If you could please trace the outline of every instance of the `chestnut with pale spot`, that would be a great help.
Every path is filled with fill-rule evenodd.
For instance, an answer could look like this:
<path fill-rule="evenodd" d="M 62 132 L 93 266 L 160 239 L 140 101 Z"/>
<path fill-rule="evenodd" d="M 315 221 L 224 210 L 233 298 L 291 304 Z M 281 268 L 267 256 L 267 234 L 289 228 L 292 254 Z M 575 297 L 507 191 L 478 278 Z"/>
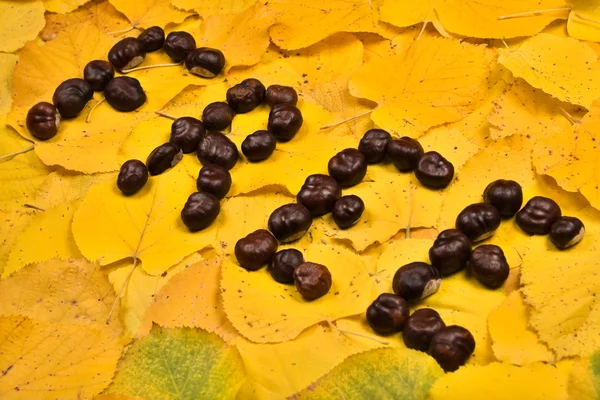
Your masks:
<path fill-rule="evenodd" d="M 441 284 L 441 279 L 437 270 L 427 263 L 421 262 L 412 262 L 399 268 L 394 275 L 392 285 L 394 293 L 402 297 L 408 301 L 411 301 L 425 298 L 437 292 Z"/>
<path fill-rule="evenodd" d="M 471 241 L 475 242 L 484 240 L 492 236 L 501 223 L 501 217 L 499 211 L 492 205 L 485 203 L 475 203 L 464 208 L 457 217 L 455 225 L 457 229 L 464 233 Z"/>
<path fill-rule="evenodd" d="M 205 47 L 200 48 L 189 51 L 186 56 L 185 61 L 186 68 L 192 73 L 203 78 L 211 79 L 217 76 L 222 70 L 225 64 L 225 58 L 221 50 Z"/>
<path fill-rule="evenodd" d="M 564 216 L 557 219 L 552 225 L 549 236 L 552 243 L 559 249 L 566 249 L 575 245 L 581 241 L 585 233 L 585 227 L 582 221 L 575 217 Z"/>
<path fill-rule="evenodd" d="M 115 69 L 120 70 L 128 70 L 137 66 L 143 62 L 146 55 L 146 51 L 143 44 L 138 38 L 129 37 L 121 40 L 114 45 L 110 50 L 108 54 L 108 59 Z"/>

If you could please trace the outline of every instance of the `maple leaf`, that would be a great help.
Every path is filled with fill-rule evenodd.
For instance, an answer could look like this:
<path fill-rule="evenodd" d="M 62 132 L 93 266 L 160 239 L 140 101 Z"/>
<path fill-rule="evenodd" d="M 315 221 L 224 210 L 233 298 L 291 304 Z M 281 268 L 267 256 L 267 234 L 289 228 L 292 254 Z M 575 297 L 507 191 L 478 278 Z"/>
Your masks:
<path fill-rule="evenodd" d="M 0 2 L 0 52 L 5 52 L 9 53 L 19 50 L 26 42 L 35 38 L 45 25 L 44 13 L 45 11 L 43 3 L 39 0 L 23 2 L 7 0 Z"/>

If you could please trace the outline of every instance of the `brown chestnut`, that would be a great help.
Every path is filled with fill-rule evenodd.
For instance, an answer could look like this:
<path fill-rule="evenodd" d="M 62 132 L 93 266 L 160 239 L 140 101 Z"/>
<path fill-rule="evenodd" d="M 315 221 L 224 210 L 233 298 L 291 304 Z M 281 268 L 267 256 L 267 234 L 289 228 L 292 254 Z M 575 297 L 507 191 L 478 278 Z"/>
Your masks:
<path fill-rule="evenodd" d="M 422 262 L 412 262 L 399 268 L 394 275 L 392 284 L 394 293 L 402 297 L 408 301 L 422 299 L 437 292 L 441 283 L 439 272 L 429 264 Z"/>
<path fill-rule="evenodd" d="M 452 164 L 437 152 L 433 151 L 425 153 L 419 160 L 415 169 L 415 175 L 420 182 L 425 186 L 432 189 L 439 189 L 447 187 L 453 179 L 454 173 L 454 168 Z"/>
<path fill-rule="evenodd" d="M 429 251 L 429 256 L 432 266 L 438 270 L 442 276 L 448 276 L 465 268 L 469 259 L 471 252 L 471 243 L 468 237 L 463 233 L 456 229 L 448 229 L 441 232 L 436 239 Z"/>
<path fill-rule="evenodd" d="M 337 200 L 333 207 L 332 214 L 333 220 L 340 229 L 346 229 L 356 224 L 362 215 L 365 209 L 365 205 L 362 199 L 355 195 L 346 195 Z"/>
<path fill-rule="evenodd" d="M 221 131 L 230 126 L 234 117 L 233 109 L 225 102 L 214 102 L 207 105 L 203 111 L 202 120 L 206 130 L 210 130 Z"/>
<path fill-rule="evenodd" d="M 228 89 L 226 93 L 226 98 L 228 103 L 236 114 L 240 114 L 249 112 L 256 108 L 260 104 L 260 100 L 255 91 L 252 87 L 241 84 L 237 84 Z"/>
<path fill-rule="evenodd" d="M 498 288 L 505 282 L 509 275 L 510 269 L 505 256 L 501 248 L 495 245 L 480 245 L 474 249 L 470 257 L 469 264 L 469 269 L 472 275 L 481 283 L 491 288 Z"/>
<path fill-rule="evenodd" d="M 497 208 L 502 218 L 509 218 L 515 215 L 521 207 L 523 202 L 523 193 L 520 184 L 511 180 L 500 179 L 490 183 L 485 189 L 483 196 L 485 202 Z"/>
<path fill-rule="evenodd" d="M 176 144 L 180 147 L 184 154 L 187 154 L 196 151 L 201 138 L 205 133 L 204 126 L 200 120 L 192 117 L 182 117 L 175 120 L 172 125 L 171 128 L 170 142 Z"/>
<path fill-rule="evenodd" d="M 365 156 L 357 149 L 348 148 L 339 152 L 330 159 L 328 165 L 328 169 L 329 175 L 335 179 L 341 187 L 350 187 L 359 184 L 366 174 L 367 168 L 367 164 Z"/>
<path fill-rule="evenodd" d="M 40 140 L 47 140 L 55 136 L 59 130 L 60 122 L 60 115 L 56 108 L 53 104 L 46 102 L 40 102 L 36 104 L 28 111 L 26 119 L 26 125 L 29 132 L 36 138 Z"/>
<path fill-rule="evenodd" d="M 268 129 L 280 142 L 286 142 L 292 139 L 300 129 L 303 123 L 303 116 L 299 109 L 290 104 L 279 104 L 270 110 L 268 121 Z"/>
<path fill-rule="evenodd" d="M 197 187 L 198 191 L 208 192 L 220 199 L 224 198 L 230 189 L 232 184 L 232 179 L 229 171 L 220 165 L 213 164 L 209 164 L 201 167 L 197 181 Z"/>
<path fill-rule="evenodd" d="M 579 218 L 564 216 L 557 219 L 551 227 L 550 234 L 549 234 L 551 242 L 559 249 L 565 249 L 575 245 L 581 241 L 585 233 L 585 228 L 583 223 Z"/>
<path fill-rule="evenodd" d="M 265 87 L 260 80 L 253 78 L 248 78 L 239 83 L 242 85 L 251 88 L 255 93 L 257 100 L 258 98 L 259 104 L 263 102 L 265 98 L 266 93 L 266 89 Z"/>
<path fill-rule="evenodd" d="M 552 225 L 561 217 L 562 212 L 558 204 L 553 200 L 549 198 L 541 196 L 535 196 L 527 202 L 523 208 L 516 214 L 516 223 L 525 233 L 543 235 L 550 233 Z"/>
<path fill-rule="evenodd" d="M 135 67 L 142 63 L 146 55 L 146 51 L 143 44 L 138 38 L 129 37 L 121 40 L 114 45 L 110 50 L 108 54 L 108 59 L 115 69 L 119 70 L 127 70 Z"/>
<path fill-rule="evenodd" d="M 461 231 L 473 242 L 481 241 L 491 237 L 499 226 L 501 221 L 501 217 L 499 211 L 492 205 L 485 203 L 478 203 L 474 204 L 471 204 L 461 211 L 457 217 L 455 225 L 457 229 Z"/>
<path fill-rule="evenodd" d="M 335 203 L 342 195 L 342 189 L 332 177 L 322 174 L 314 174 L 307 177 L 305 181 L 297 195 L 297 201 L 308 209 L 313 217 L 317 217 L 331 212 Z"/>
<path fill-rule="evenodd" d="M 128 112 L 133 111 L 142 106 L 146 100 L 146 95 L 139 81 L 134 78 L 122 76 L 112 79 L 105 88 L 104 94 L 107 102 L 115 109 L 122 112 Z"/>
<path fill-rule="evenodd" d="M 146 162 L 150 175 L 158 175 L 175 166 L 183 157 L 183 153 L 178 145 L 170 142 L 159 146 L 152 151 L 148 157 Z"/>
<path fill-rule="evenodd" d="M 225 58 L 223 54 L 220 50 L 206 47 L 195 49 L 188 52 L 185 59 L 185 63 L 186 67 L 191 73 L 201 77 L 211 79 L 218 75 L 222 70 L 225 64 Z"/>
<path fill-rule="evenodd" d="M 266 90 L 265 97 L 268 105 L 272 107 L 278 104 L 289 104 L 295 106 L 298 100 L 298 96 L 294 88 L 289 86 L 275 85 L 270 85 Z"/>
<path fill-rule="evenodd" d="M 219 201 L 213 194 L 206 192 L 197 192 L 190 195 L 183 208 L 181 215 L 182 220 L 190 231 L 198 231 L 206 228 L 216 219 L 220 211 L 220 206 Z"/>
<path fill-rule="evenodd" d="M 269 262 L 277 250 L 278 246 L 278 242 L 269 231 L 263 229 L 259 229 L 238 240 L 235 246 L 235 256 L 242 267 L 250 271 L 255 271 L 261 268 Z"/>
<path fill-rule="evenodd" d="M 309 262 L 305 262 L 294 269 L 293 276 L 295 285 L 298 292 L 307 300 L 314 300 L 323 296 L 328 292 L 332 284 L 332 277 L 330 271 L 323 265 Z"/>
<path fill-rule="evenodd" d="M 446 372 L 456 371 L 460 366 L 464 365 L 475 349 L 475 340 L 471 333 L 466 329 L 460 326 L 451 325 L 441 329 L 435 334 L 431 340 L 429 351 L 430 354 Z"/>
<path fill-rule="evenodd" d="M 294 269 L 305 262 L 302 252 L 295 249 L 285 249 L 280 251 L 279 251 L 272 257 L 267 269 L 275 281 L 284 284 L 289 284 L 294 283 L 293 275 Z"/>
<path fill-rule="evenodd" d="M 210 132 L 201 137 L 197 150 L 197 157 L 203 165 L 212 164 L 217 164 L 229 170 L 234 167 L 238 160 L 238 151 L 236 145 L 226 136 L 218 132 Z"/>
<path fill-rule="evenodd" d="M 62 118 L 74 118 L 79 115 L 89 101 L 93 96 L 93 90 L 91 85 L 85 80 L 78 78 L 73 78 L 62 82 L 56 89 L 53 95 L 53 101 L 54 105 L 58 110 Z"/>
<path fill-rule="evenodd" d="M 389 293 L 383 293 L 378 296 L 367 309 L 366 314 L 367 322 L 374 331 L 380 334 L 389 334 L 401 331 L 407 318 L 409 317 L 409 308 L 408 304 L 402 297 Z"/>
<path fill-rule="evenodd" d="M 137 192 L 145 185 L 148 179 L 148 170 L 145 164 L 139 160 L 133 159 L 127 161 L 121 166 L 117 181 L 117 186 L 121 192 L 127 195 L 135 194 Z"/>
<path fill-rule="evenodd" d="M 168 34 L 164 42 L 163 48 L 168 56 L 175 62 L 179 62 L 185 60 L 188 53 L 196 48 L 196 44 L 195 40 L 192 35 L 186 32 L 182 31 L 176 31 Z"/>
<path fill-rule="evenodd" d="M 388 144 L 392 139 L 391 135 L 387 131 L 380 129 L 370 129 L 364 134 L 359 143 L 358 150 L 365 156 L 366 160 L 369 164 L 381 163 L 385 158 Z"/>
<path fill-rule="evenodd" d="M 397 169 L 402 172 L 406 172 L 414 170 L 417 166 L 421 157 L 424 155 L 424 150 L 420 143 L 416 140 L 409 137 L 400 137 L 402 138 L 390 141 L 387 147 L 387 153 L 388 157 Z"/>
<path fill-rule="evenodd" d="M 268 228 L 279 241 L 283 243 L 291 242 L 300 239 L 308 230 L 312 223 L 312 217 L 309 210 L 301 204 L 286 204 L 274 210 L 268 220 Z"/>
<path fill-rule="evenodd" d="M 84 69 L 84 80 L 88 82 L 91 86 L 94 91 L 103 91 L 109 81 L 113 79 L 115 75 L 114 69 L 110 63 L 106 61 L 102 60 L 93 60 L 86 65 Z"/>
<path fill-rule="evenodd" d="M 414 311 L 405 322 L 403 330 L 403 340 L 407 348 L 413 349 L 424 352 L 427 352 L 429 348 L 431 340 L 435 334 L 445 327 L 445 324 L 437 311 L 429 308 L 425 308 Z"/>
<path fill-rule="evenodd" d="M 156 51 L 162 48 L 164 44 L 165 40 L 165 33 L 163 29 L 159 26 L 153 26 L 146 29 L 138 36 L 138 40 L 141 42 L 143 47 L 146 52 L 151 52 Z"/>
<path fill-rule="evenodd" d="M 247 136 L 242 143 L 241 148 L 242 152 L 247 159 L 252 162 L 258 162 L 267 159 L 272 154 L 276 147 L 276 139 L 269 131 L 263 130 L 259 130 Z"/>

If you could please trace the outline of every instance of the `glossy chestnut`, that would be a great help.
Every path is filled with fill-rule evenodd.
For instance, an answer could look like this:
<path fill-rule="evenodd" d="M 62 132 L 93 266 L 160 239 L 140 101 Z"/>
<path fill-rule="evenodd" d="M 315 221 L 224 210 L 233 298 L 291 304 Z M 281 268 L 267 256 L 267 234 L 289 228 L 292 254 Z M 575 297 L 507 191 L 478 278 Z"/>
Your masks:
<path fill-rule="evenodd" d="M 247 159 L 252 162 L 258 162 L 267 159 L 272 154 L 276 147 L 276 139 L 269 131 L 263 130 L 259 130 L 247 136 L 242 143 L 241 148 L 242 152 Z"/>
<path fill-rule="evenodd" d="M 197 192 L 190 195 L 183 208 L 181 215 L 182 220 L 189 230 L 193 232 L 202 230 L 209 226 L 217 217 L 220 211 L 220 204 L 218 199 L 210 193 L 206 192 Z"/>
<path fill-rule="evenodd" d="M 415 175 L 420 182 L 425 186 L 432 189 L 441 189 L 447 187 L 453 179 L 454 173 L 454 167 L 451 162 L 435 151 L 431 151 L 423 154 L 424 155 L 420 158 L 414 171 Z"/>
<path fill-rule="evenodd" d="M 201 47 L 201 48 L 190 50 L 185 57 L 185 64 L 187 69 L 193 74 L 204 78 L 211 79 L 217 76 L 222 70 L 225 64 L 225 58 L 223 54 L 220 50 L 206 47 Z"/>
<path fill-rule="evenodd" d="M 108 54 L 108 59 L 115 69 L 120 70 L 127 70 L 135 67 L 142 63 L 146 55 L 146 51 L 143 44 L 138 38 L 129 37 L 121 40 L 114 45 L 110 50 Z"/>
<path fill-rule="evenodd" d="M 298 100 L 298 95 L 294 88 L 289 86 L 277 85 L 270 85 L 266 90 L 265 97 L 268 105 L 272 107 L 278 104 L 289 104 L 295 106 Z"/>
<path fill-rule="evenodd" d="M 335 179 L 342 188 L 349 187 L 359 184 L 366 174 L 367 168 L 367 162 L 365 157 L 359 150 L 350 148 L 339 152 L 330 159 L 328 163 L 328 169 L 329 175 Z"/>
<path fill-rule="evenodd" d="M 407 348 L 413 349 L 424 352 L 427 352 L 429 348 L 431 340 L 435 334 L 445 327 L 445 324 L 437 311 L 429 308 L 423 308 L 413 312 L 405 322 L 403 330 L 403 340 Z"/>
<path fill-rule="evenodd" d="M 469 264 L 469 269 L 472 275 L 481 283 L 493 289 L 501 287 L 508 277 L 510 272 L 510 268 L 502 249 L 498 246 L 494 245 L 480 245 L 474 249 L 470 257 Z"/>
<path fill-rule="evenodd" d="M 369 164 L 381 163 L 385 158 L 388 144 L 392 141 L 392 137 L 387 131 L 380 129 L 370 129 L 364 134 L 359 143 L 358 150 L 364 155 L 366 160 Z"/>
<path fill-rule="evenodd" d="M 187 154 L 196 151 L 201 138 L 205 133 L 204 126 L 200 120 L 192 117 L 182 117 L 175 120 L 172 125 L 171 128 L 170 142 L 176 144 L 180 147 L 184 154 Z"/>
<path fill-rule="evenodd" d="M 552 243 L 559 249 L 565 249 L 575 245 L 581 241 L 585 233 L 585 228 L 583 222 L 579 219 L 575 217 L 563 216 L 556 220 L 551 227 L 549 236 Z"/>
<path fill-rule="evenodd" d="M 242 85 L 251 88 L 254 92 L 258 100 L 259 104 L 263 102 L 265 98 L 266 93 L 266 89 L 265 87 L 260 80 L 253 78 L 248 78 L 239 83 Z"/>
<path fill-rule="evenodd" d="M 220 199 L 224 198 L 230 189 L 232 184 L 232 179 L 229 171 L 220 165 L 213 164 L 209 164 L 201 167 L 197 181 L 197 187 L 198 191 L 208 192 Z"/>
<path fill-rule="evenodd" d="M 497 208 L 502 218 L 509 218 L 515 215 L 521 207 L 523 202 L 523 193 L 520 184 L 512 180 L 500 179 L 490 183 L 485 189 L 483 196 L 485 202 Z"/>
<path fill-rule="evenodd" d="M 163 44 L 163 48 L 168 56 L 175 62 L 180 62 L 185 60 L 188 53 L 196 48 L 196 44 L 195 40 L 192 35 L 186 32 L 182 31 L 176 31 L 168 34 Z"/>
<path fill-rule="evenodd" d="M 299 109 L 290 104 L 278 104 L 277 106 L 272 108 L 269 114 L 268 123 L 268 130 L 275 136 L 278 141 L 286 142 L 292 139 L 300 129 L 303 123 L 303 116 Z"/>
<path fill-rule="evenodd" d="M 210 130 L 221 131 L 230 126 L 234 117 L 233 109 L 225 102 L 214 102 L 207 105 L 203 111 L 202 116 L 202 120 L 206 130 Z"/>
<path fill-rule="evenodd" d="M 142 44 L 143 47 L 146 52 L 153 52 L 158 50 L 162 48 L 164 44 L 165 40 L 165 33 L 163 29 L 159 26 L 153 26 L 146 29 L 138 35 L 138 39 Z"/>
<path fill-rule="evenodd" d="M 94 91 L 103 91 L 109 81 L 113 79 L 115 75 L 114 69 L 110 63 L 106 61 L 102 60 L 93 60 L 86 65 L 84 69 L 84 80 L 88 82 Z"/>
<path fill-rule="evenodd" d="M 305 262 L 294 269 L 293 276 L 295 285 L 298 292 L 307 300 L 314 300 L 323 296 L 328 292 L 332 284 L 332 277 L 330 272 L 326 266 L 317 263 Z"/>
<path fill-rule="evenodd" d="M 409 137 L 400 137 L 402 138 L 390 141 L 387 147 L 387 156 L 398 170 L 402 172 L 406 172 L 414 170 L 417 166 L 421 158 L 424 154 L 423 148 L 418 141 Z"/>
<path fill-rule="evenodd" d="M 379 334 L 389 334 L 401 331 L 410 313 L 408 303 L 402 297 L 389 293 L 383 293 L 378 296 L 367 309 L 366 314 L 367 322 L 373 330 Z"/>
<path fill-rule="evenodd" d="M 531 234 L 544 235 L 550 233 L 552 225 L 561 217 L 562 212 L 558 204 L 553 200 L 549 198 L 541 196 L 535 196 L 527 202 L 523 208 L 516 214 L 516 223 L 524 232 Z"/>
<path fill-rule="evenodd" d="M 226 93 L 226 98 L 228 103 L 236 114 L 240 114 L 249 112 L 256 108 L 259 105 L 261 101 L 253 87 L 244 85 L 240 83 L 229 88 Z"/>
<path fill-rule="evenodd" d="M 36 104 L 28 111 L 26 119 L 26 126 L 31 135 L 40 140 L 47 140 L 55 136 L 59 129 L 61 117 L 57 109 L 53 104 L 46 102 L 40 102 Z"/>
<path fill-rule="evenodd" d="M 429 251 L 429 256 L 432 266 L 438 270 L 442 276 L 447 276 L 466 268 L 471 252 L 471 242 L 465 234 L 456 229 L 448 229 L 441 232 L 436 239 Z"/>
<path fill-rule="evenodd" d="M 394 293 L 409 301 L 421 299 L 433 294 L 438 290 L 441 283 L 439 272 L 429 264 L 422 262 L 412 262 L 399 268 L 394 275 L 392 284 Z"/>
<path fill-rule="evenodd" d="M 170 142 L 161 145 L 154 149 L 147 158 L 146 164 L 150 175 L 158 175 L 175 166 L 183 157 L 183 153 L 178 145 Z"/>
<path fill-rule="evenodd" d="M 148 170 L 145 164 L 139 160 L 133 159 L 127 161 L 121 166 L 117 181 L 117 186 L 121 192 L 127 195 L 131 195 L 137 192 L 145 185 L 148 180 Z"/>
<path fill-rule="evenodd" d="M 217 164 L 229 170 L 234 167 L 238 160 L 238 151 L 236 145 L 226 136 L 218 132 L 209 132 L 202 136 L 197 149 L 197 157 L 203 165 L 212 164 Z"/>
<path fill-rule="evenodd" d="M 238 240 L 234 250 L 236 258 L 242 267 L 250 271 L 255 271 L 261 268 L 268 263 L 276 252 L 278 247 L 278 242 L 269 231 L 263 229 L 259 229 Z"/>
<path fill-rule="evenodd" d="M 466 329 L 460 326 L 455 325 L 451 325 L 443 328 L 433 336 L 429 348 L 429 353 L 446 372 L 456 371 L 460 366 L 464 365 L 475 349 L 475 340 L 471 333 Z"/>
<path fill-rule="evenodd" d="M 267 269 L 275 281 L 284 284 L 289 284 L 294 283 L 293 275 L 294 269 L 305 262 L 303 254 L 299 250 L 293 249 L 285 249 L 279 251 L 272 257 Z"/>
<path fill-rule="evenodd" d="M 58 110 L 62 118 L 74 118 L 79 115 L 89 101 L 93 96 L 93 90 L 90 84 L 85 80 L 78 78 L 73 78 L 62 82 L 56 89 L 53 95 L 53 104 Z"/>
<path fill-rule="evenodd" d="M 313 217 L 317 217 L 328 213 L 332 211 L 335 203 L 342 196 L 342 189 L 334 179 L 328 175 L 322 174 L 314 174 L 307 177 L 296 197 L 297 201 L 308 209 Z"/>
<path fill-rule="evenodd" d="M 464 208 L 457 217 L 455 225 L 457 229 L 464 233 L 471 241 L 475 242 L 487 239 L 492 236 L 501 223 L 501 217 L 499 211 L 492 205 L 485 203 L 475 203 Z"/>
<path fill-rule="evenodd" d="M 312 223 L 312 217 L 309 210 L 301 204 L 286 204 L 275 209 L 270 216 L 268 220 L 268 228 L 279 241 L 283 243 L 291 242 L 300 239 L 308 230 Z"/>
<path fill-rule="evenodd" d="M 122 112 L 128 112 L 133 111 L 142 106 L 146 101 L 146 95 L 139 81 L 134 78 L 121 76 L 113 79 L 105 86 L 104 94 L 107 102 L 115 109 Z"/>
<path fill-rule="evenodd" d="M 365 205 L 362 199 L 355 195 L 346 195 L 337 200 L 334 205 L 332 212 L 333 220 L 340 229 L 346 229 L 356 224 L 362 215 L 365 209 Z"/>

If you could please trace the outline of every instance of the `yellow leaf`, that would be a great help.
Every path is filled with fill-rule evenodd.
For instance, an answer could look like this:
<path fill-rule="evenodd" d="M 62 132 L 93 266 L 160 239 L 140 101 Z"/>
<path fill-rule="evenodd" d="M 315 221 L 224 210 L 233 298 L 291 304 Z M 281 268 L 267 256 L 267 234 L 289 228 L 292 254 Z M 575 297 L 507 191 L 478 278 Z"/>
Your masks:
<path fill-rule="evenodd" d="M 0 218 L 3 222 L 0 226 L 0 276 L 2 276 L 8 257 L 13 245 L 18 238 L 20 233 L 33 217 L 36 214 L 27 212 L 22 209 L 16 209 L 6 212 L 0 212 Z"/>
<path fill-rule="evenodd" d="M 88 398 L 102 391 L 110 382 L 121 354 L 121 345 L 117 336 L 111 333 L 110 328 L 81 324 L 50 324 L 33 320 L 20 316 L 0 317 L 0 370 L 4 371 L 0 379 L 0 396 L 4 399 L 46 399 L 50 398 L 75 399 L 79 397 Z"/>
<path fill-rule="evenodd" d="M 132 2 L 127 0 L 108 0 L 115 8 L 126 16 L 130 21 L 133 28 L 147 28 L 151 26 L 157 25 L 163 28 L 169 23 L 181 23 L 190 13 L 179 10 L 172 6 L 170 0 L 144 0 Z"/>
<path fill-rule="evenodd" d="M 381 20 L 400 27 L 407 27 L 425 21 L 431 21 L 431 19 L 436 18 L 436 15 L 434 9 L 436 2 L 435 0 L 426 0 L 410 2 L 405 2 L 399 3 L 393 0 L 382 0 L 380 8 L 380 18 Z"/>
<path fill-rule="evenodd" d="M 538 88 L 562 101 L 583 106 L 589 109 L 600 90 L 600 66 L 597 55 L 588 45 L 573 38 L 564 38 L 554 35 L 542 33 L 525 41 L 517 50 L 502 50 L 498 60 L 516 76 L 522 78 L 532 86 Z M 563 54 L 570 54 L 565 58 Z"/>
<path fill-rule="evenodd" d="M 68 13 L 76 9 L 89 1 L 87 0 L 42 0 L 45 8 L 47 11 L 57 13 Z"/>
<path fill-rule="evenodd" d="M 45 11 L 43 3 L 39 0 L 31 1 L 21 1 L 5 0 L 0 3 L 0 52 L 14 52 L 20 49 L 26 42 L 35 38 L 45 25 L 44 13 Z"/>
<path fill-rule="evenodd" d="M 190 85 L 184 89 L 169 101 L 160 111 L 176 118 L 187 116 L 192 116 L 201 120 L 202 110 L 209 104 L 216 101 L 226 101 L 226 92 L 229 86 L 226 82 L 220 82 L 205 86 Z"/>
<path fill-rule="evenodd" d="M 270 29 L 271 39 L 280 48 L 291 50 L 307 47 L 324 39 L 333 34 L 340 32 L 376 32 L 378 16 L 376 8 L 369 1 L 355 0 L 348 1 L 340 0 L 332 0 L 325 4 L 317 0 L 304 0 L 291 5 L 287 0 L 270 0 L 267 6 L 278 14 L 277 23 Z"/>
<path fill-rule="evenodd" d="M 35 201 L 36 206 L 46 210 L 59 205 L 71 202 L 75 200 L 83 198 L 92 186 L 110 181 L 113 182 L 117 179 L 115 173 L 88 175 L 78 174 L 63 170 L 59 170 L 49 174 L 47 178 L 37 191 Z"/>
<path fill-rule="evenodd" d="M 430 132 L 418 140 L 423 147 L 425 152 L 430 151 L 436 151 L 443 155 L 446 159 L 452 163 L 455 169 L 456 174 L 462 167 L 472 156 L 478 152 L 479 148 L 475 145 L 456 127 L 445 132 L 441 131 Z"/>
<path fill-rule="evenodd" d="M 488 326 L 492 342 L 492 347 L 495 355 L 498 360 L 507 362 L 518 365 L 523 365 L 535 362 L 552 362 L 554 357 L 545 345 L 539 342 L 537 335 L 532 331 L 528 329 L 528 310 L 519 291 L 514 291 L 507 297 L 501 305 L 490 313 L 488 317 Z"/>
<path fill-rule="evenodd" d="M 519 398 L 531 400 L 563 400 L 567 398 L 566 385 L 565 379 L 557 368 L 553 366 L 539 363 L 530 364 L 523 367 L 519 367 L 503 363 L 493 363 L 486 366 L 471 366 L 463 367 L 454 373 L 444 375 L 434 384 L 430 392 L 430 400 L 459 400 L 481 398 L 498 400 Z"/>
<path fill-rule="evenodd" d="M 476 46 L 450 39 L 438 38 L 423 38 L 415 42 L 404 54 L 378 59 L 364 65 L 350 79 L 350 91 L 355 96 L 369 99 L 378 103 L 378 108 L 370 115 L 375 124 L 386 130 L 397 132 L 403 136 L 418 136 L 431 127 L 462 119 L 475 109 L 487 90 L 486 80 L 492 53 L 481 46 Z"/>
<path fill-rule="evenodd" d="M 205 18 L 207 18 L 213 15 L 233 14 L 237 14 L 241 13 L 250 7 L 255 3 L 255 0 L 173 0 L 172 4 L 177 8 L 185 10 L 193 10 L 200 14 Z"/>
<path fill-rule="evenodd" d="M 586 400 L 597 400 L 600 395 L 600 352 L 596 351 L 591 357 L 577 360 L 574 364 L 569 377 L 569 384 L 568 388 L 569 394 L 569 399 Z"/>
<path fill-rule="evenodd" d="M 333 284 L 328 294 L 312 302 L 305 301 L 293 286 L 280 284 L 274 281 L 266 269 L 250 272 L 227 260 L 223 262 L 221 289 L 226 314 L 236 329 L 249 340 L 260 343 L 285 341 L 297 337 L 300 332 L 313 324 L 363 312 L 371 302 L 374 286 L 360 257 L 352 252 L 343 248 L 315 243 L 307 248 L 304 254 L 306 260 L 326 265 L 331 272 Z"/>
<path fill-rule="evenodd" d="M 587 40 L 596 42 L 600 42 L 600 29 L 599 25 L 600 19 L 600 6 L 595 0 L 566 0 L 571 6 L 571 11 L 569 15 L 567 27 L 569 35 L 580 40 Z"/>
<path fill-rule="evenodd" d="M 4 115 L 10 111 L 11 102 L 12 78 L 13 72 L 17 64 L 19 57 L 15 55 L 0 53 L 0 121 L 4 126 Z"/>

